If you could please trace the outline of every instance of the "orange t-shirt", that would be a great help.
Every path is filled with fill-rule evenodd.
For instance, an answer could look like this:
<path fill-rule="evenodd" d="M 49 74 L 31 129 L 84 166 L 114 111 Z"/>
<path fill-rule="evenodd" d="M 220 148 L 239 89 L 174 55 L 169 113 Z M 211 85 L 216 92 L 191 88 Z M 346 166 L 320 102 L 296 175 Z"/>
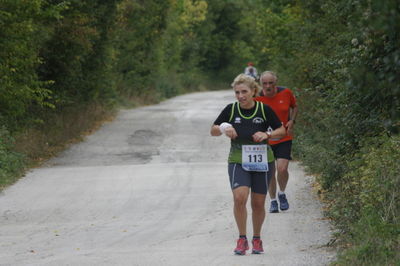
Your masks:
<path fill-rule="evenodd" d="M 276 95 L 272 97 L 261 96 L 255 97 L 255 100 L 261 102 L 270 106 L 284 125 L 288 122 L 290 113 L 290 108 L 296 107 L 296 100 L 293 94 L 290 90 L 286 88 L 278 87 L 278 91 Z M 293 139 L 293 135 L 288 135 L 278 140 L 269 140 L 269 144 L 272 145 L 276 144 Z"/>

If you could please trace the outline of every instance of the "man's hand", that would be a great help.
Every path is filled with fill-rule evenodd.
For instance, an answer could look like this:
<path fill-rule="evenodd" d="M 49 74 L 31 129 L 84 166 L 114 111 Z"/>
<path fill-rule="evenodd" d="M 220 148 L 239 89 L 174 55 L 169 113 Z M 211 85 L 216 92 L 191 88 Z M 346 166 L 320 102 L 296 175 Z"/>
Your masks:
<path fill-rule="evenodd" d="M 293 120 L 289 120 L 286 124 L 285 127 L 287 130 L 287 134 L 291 136 L 293 135 L 294 127 L 294 122 Z"/>
<path fill-rule="evenodd" d="M 259 131 L 254 134 L 253 135 L 252 137 L 254 142 L 261 142 L 266 140 L 270 137 L 269 136 L 268 134 L 264 132 Z"/>

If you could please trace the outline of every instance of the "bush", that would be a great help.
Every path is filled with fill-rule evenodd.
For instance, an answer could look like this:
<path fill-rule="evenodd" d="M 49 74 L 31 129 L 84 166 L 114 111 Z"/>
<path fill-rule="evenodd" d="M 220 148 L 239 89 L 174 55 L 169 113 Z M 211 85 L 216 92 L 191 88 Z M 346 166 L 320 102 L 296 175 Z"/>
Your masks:
<path fill-rule="evenodd" d="M 400 195 L 398 191 L 400 184 L 400 136 L 390 137 L 383 135 L 379 139 L 375 138 L 367 140 L 354 160 L 349 163 L 349 171 L 337 185 L 332 198 L 334 202 L 330 213 L 339 228 L 343 231 L 349 233 L 344 240 L 348 241 L 353 247 L 341 254 L 339 261 L 348 264 L 357 261 L 363 265 L 395 265 L 395 261 L 399 261 L 400 241 Z"/>
<path fill-rule="evenodd" d="M 11 183 L 15 182 L 19 176 L 22 172 L 24 167 L 24 155 L 20 154 L 13 151 L 14 141 L 5 127 L 0 127 L 0 189 Z"/>

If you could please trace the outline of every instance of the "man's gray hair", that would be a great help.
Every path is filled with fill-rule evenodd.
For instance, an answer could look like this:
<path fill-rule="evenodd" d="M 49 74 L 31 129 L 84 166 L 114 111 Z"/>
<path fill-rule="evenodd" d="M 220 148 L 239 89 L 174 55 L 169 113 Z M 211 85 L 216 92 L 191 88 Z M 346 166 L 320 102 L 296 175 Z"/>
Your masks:
<path fill-rule="evenodd" d="M 261 81 L 263 77 L 269 75 L 273 77 L 274 77 L 276 83 L 278 79 L 278 78 L 276 73 L 272 71 L 264 71 L 260 76 L 260 83 L 263 81 Z"/>

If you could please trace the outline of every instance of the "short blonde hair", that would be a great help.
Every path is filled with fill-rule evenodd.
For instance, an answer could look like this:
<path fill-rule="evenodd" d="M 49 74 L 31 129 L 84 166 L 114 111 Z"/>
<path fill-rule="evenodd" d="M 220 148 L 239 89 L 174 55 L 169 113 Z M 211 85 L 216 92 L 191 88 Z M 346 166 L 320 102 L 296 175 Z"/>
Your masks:
<path fill-rule="evenodd" d="M 260 86 L 259 85 L 254 78 L 248 75 L 244 74 L 239 74 L 234 80 L 231 85 L 232 87 L 233 88 L 238 85 L 239 85 L 243 84 L 247 86 L 251 89 L 254 90 L 254 96 L 256 96 L 260 90 Z"/>

